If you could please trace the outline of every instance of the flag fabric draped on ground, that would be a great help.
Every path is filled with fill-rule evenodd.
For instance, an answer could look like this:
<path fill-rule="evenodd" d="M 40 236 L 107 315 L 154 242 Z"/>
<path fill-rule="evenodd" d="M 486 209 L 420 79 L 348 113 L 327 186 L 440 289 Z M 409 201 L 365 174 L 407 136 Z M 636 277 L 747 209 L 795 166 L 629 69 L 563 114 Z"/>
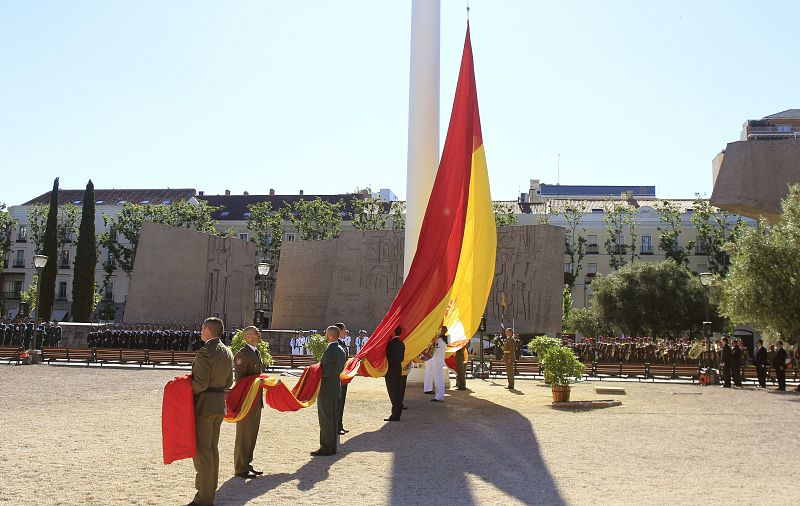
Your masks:
<path fill-rule="evenodd" d="M 387 369 L 385 349 L 397 326 L 402 326 L 405 351 L 404 364 L 408 362 L 429 346 L 442 322 L 450 328 L 451 342 L 471 337 L 477 329 L 486 304 L 494 275 L 496 248 L 496 230 L 480 123 L 470 35 L 468 26 L 452 113 L 442 156 L 425 214 L 415 255 L 407 277 L 387 314 L 361 351 L 347 363 L 343 376 L 345 380 L 358 374 L 365 376 L 383 376 Z"/>

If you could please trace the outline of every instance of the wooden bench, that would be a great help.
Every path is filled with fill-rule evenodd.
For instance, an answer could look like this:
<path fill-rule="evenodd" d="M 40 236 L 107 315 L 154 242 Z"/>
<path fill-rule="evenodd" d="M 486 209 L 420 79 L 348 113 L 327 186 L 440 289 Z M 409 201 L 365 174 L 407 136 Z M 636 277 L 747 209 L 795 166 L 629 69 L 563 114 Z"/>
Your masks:
<path fill-rule="evenodd" d="M 646 378 L 646 368 L 644 364 L 614 363 L 615 364 L 603 363 L 594 363 L 594 376 L 599 378 L 602 380 L 604 377 L 609 378 L 634 378 L 640 381 Z"/>
<path fill-rule="evenodd" d="M 287 368 L 291 369 L 302 368 L 315 364 L 317 362 L 312 355 L 302 355 L 280 354 L 272 355 L 273 363 L 270 367 L 271 369 L 278 368 Z"/>
<path fill-rule="evenodd" d="M 517 361 L 515 365 L 515 376 L 523 376 L 537 377 L 542 375 L 541 369 L 540 365 L 538 361 L 529 361 Z"/>
<path fill-rule="evenodd" d="M 22 346 L 6 345 L 2 345 L 0 348 L 0 360 L 7 360 L 7 366 L 14 362 L 18 365 L 20 364 L 21 360 L 20 356 L 23 350 Z"/>
<path fill-rule="evenodd" d="M 68 363 L 75 362 L 85 362 L 88 367 L 91 363 L 95 361 L 94 349 L 90 348 L 49 347 L 44 347 L 42 350 L 42 358 L 43 362 L 54 362 L 63 361 Z"/>
<path fill-rule="evenodd" d="M 133 363 L 138 363 L 140 367 L 146 363 L 147 363 L 147 351 L 142 349 L 107 349 L 99 348 L 95 350 L 95 360 L 102 365 L 105 363 L 116 363 L 120 364 Z"/>
<path fill-rule="evenodd" d="M 192 365 L 196 356 L 196 352 L 192 351 L 173 351 L 173 361 L 175 365 Z"/>
<path fill-rule="evenodd" d="M 154 367 L 157 365 L 175 365 L 175 362 L 173 354 L 174 352 L 170 350 L 148 350 L 147 357 L 147 363 Z"/>
<path fill-rule="evenodd" d="M 647 371 L 647 377 L 653 381 L 658 378 L 663 379 L 689 379 L 693 382 L 699 379 L 699 366 L 693 365 L 671 364 L 645 364 Z"/>
<path fill-rule="evenodd" d="M 507 373 L 507 369 L 504 361 L 491 360 L 488 362 L 489 366 L 489 376 L 499 377 L 500 376 L 505 377 Z"/>

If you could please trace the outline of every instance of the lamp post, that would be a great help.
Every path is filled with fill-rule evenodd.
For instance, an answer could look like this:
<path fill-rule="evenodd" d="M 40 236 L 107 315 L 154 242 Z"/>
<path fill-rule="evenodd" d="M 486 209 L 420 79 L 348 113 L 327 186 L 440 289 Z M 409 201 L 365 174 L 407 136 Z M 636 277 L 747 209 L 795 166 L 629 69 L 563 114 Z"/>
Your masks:
<path fill-rule="evenodd" d="M 712 334 L 712 330 L 709 313 L 709 288 L 713 281 L 713 274 L 708 272 L 699 273 L 700 282 L 704 289 L 705 297 L 705 320 L 703 323 L 703 331 L 705 336 L 707 353 L 706 358 L 706 367 L 710 367 L 711 363 L 710 355 L 711 351 L 710 344 L 710 339 Z"/>
<path fill-rule="evenodd" d="M 38 330 L 40 316 L 41 296 L 41 280 L 42 272 L 46 265 L 48 260 L 48 256 L 36 254 L 33 258 L 34 267 L 35 267 L 37 275 L 36 300 L 36 314 L 32 338 L 30 345 L 30 351 L 36 350 L 36 345 Z"/>
<path fill-rule="evenodd" d="M 259 276 L 260 292 L 260 297 L 261 309 L 263 310 L 265 306 L 264 302 L 265 298 L 265 290 L 264 281 L 266 277 L 269 273 L 271 268 L 270 264 L 266 262 L 262 262 L 257 265 L 257 271 Z M 259 328 L 263 325 L 263 321 L 259 323 Z M 261 314 L 263 315 L 263 311 Z"/>

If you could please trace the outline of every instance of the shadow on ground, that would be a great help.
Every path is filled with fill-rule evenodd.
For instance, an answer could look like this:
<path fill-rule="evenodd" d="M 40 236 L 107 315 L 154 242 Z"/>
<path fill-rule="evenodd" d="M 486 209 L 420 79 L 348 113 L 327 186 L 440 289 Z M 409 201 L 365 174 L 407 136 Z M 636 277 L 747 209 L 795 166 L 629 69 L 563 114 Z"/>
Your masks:
<path fill-rule="evenodd" d="M 565 504 L 541 456 L 540 449 L 529 420 L 514 410 L 471 395 L 468 391 L 451 391 L 445 403 L 429 402 L 430 396 L 408 391 L 406 399 L 410 409 L 404 412 L 402 422 L 387 423 L 379 429 L 350 437 L 340 446 L 338 455 L 331 459 L 311 459 L 293 473 L 268 475 L 244 483 L 238 477 L 226 481 L 215 496 L 221 504 L 240 504 L 265 494 L 286 482 L 297 480 L 299 491 L 308 491 L 330 477 L 329 468 L 339 458 L 357 458 L 360 452 L 384 452 L 393 454 L 391 489 L 386 503 L 394 505 L 425 504 L 475 504 L 486 500 L 470 494 L 470 480 L 482 480 L 506 495 L 526 504 Z M 420 488 L 431 490 L 435 497 L 420 496 Z M 473 450 L 480 440 L 482 451 Z"/>

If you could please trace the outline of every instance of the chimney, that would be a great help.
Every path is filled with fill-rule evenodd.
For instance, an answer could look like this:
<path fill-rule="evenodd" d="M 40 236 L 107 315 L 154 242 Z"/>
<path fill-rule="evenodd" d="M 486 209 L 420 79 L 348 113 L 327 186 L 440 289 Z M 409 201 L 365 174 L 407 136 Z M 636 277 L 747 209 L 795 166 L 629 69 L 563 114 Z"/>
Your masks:
<path fill-rule="evenodd" d="M 269 194 L 270 196 L 274 196 L 275 194 L 275 190 L 271 188 L 270 190 L 269 188 Z"/>
<path fill-rule="evenodd" d="M 302 190 L 300 190 L 299 193 L 300 196 L 303 196 L 304 195 L 304 191 Z"/>
<path fill-rule="evenodd" d="M 199 191 L 198 194 L 200 196 L 204 196 L 204 191 Z"/>
<path fill-rule="evenodd" d="M 244 191 L 243 194 L 244 196 L 248 196 L 249 194 L 249 192 L 248 191 Z"/>
<path fill-rule="evenodd" d="M 231 194 L 230 190 L 226 189 L 225 192 L 225 196 L 230 196 Z"/>

